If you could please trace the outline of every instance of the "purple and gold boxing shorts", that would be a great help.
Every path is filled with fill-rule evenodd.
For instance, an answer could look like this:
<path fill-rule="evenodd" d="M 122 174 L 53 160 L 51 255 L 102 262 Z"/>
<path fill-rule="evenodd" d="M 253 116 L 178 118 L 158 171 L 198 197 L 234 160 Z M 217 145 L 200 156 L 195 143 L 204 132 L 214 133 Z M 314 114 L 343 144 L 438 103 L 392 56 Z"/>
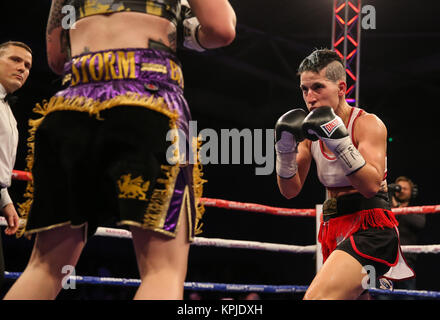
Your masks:
<path fill-rule="evenodd" d="M 173 237 L 178 230 L 181 212 L 187 212 L 190 242 L 200 231 L 200 222 L 204 209 L 200 202 L 203 182 L 200 164 L 176 163 L 177 156 L 171 162 L 167 157 L 167 151 L 173 142 L 167 140 L 167 135 L 171 129 L 180 129 L 187 135 L 190 112 L 183 95 L 183 78 L 179 63 L 173 54 L 165 51 L 149 49 L 120 49 L 89 53 L 74 57 L 65 66 L 64 82 L 69 86 L 33 110 L 43 116 L 36 120 L 30 120 L 28 170 L 32 172 L 33 181 L 28 183 L 25 195 L 26 201 L 18 206 L 20 213 L 26 220 L 26 225 L 19 230 L 18 235 L 27 235 L 69 224 L 73 227 L 86 226 L 87 237 L 93 235 L 98 226 L 131 225 L 155 231 Z M 197 142 L 187 140 L 187 145 L 196 148 Z"/>

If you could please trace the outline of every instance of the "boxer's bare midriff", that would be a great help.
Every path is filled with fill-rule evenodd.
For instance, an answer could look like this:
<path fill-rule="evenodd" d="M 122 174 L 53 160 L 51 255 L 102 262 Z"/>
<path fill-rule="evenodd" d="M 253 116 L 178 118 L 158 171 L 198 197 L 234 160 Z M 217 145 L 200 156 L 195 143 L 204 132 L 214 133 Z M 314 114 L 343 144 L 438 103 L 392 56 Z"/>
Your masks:
<path fill-rule="evenodd" d="M 339 187 L 327 188 L 328 192 L 328 197 L 331 198 L 336 198 L 343 195 L 347 194 L 358 193 L 358 191 L 354 188 L 350 186 L 346 187 Z"/>
<path fill-rule="evenodd" d="M 336 198 L 343 195 L 348 194 L 356 193 L 360 192 L 355 189 L 355 188 L 351 186 L 346 186 L 348 187 L 333 187 L 327 188 L 329 198 Z M 380 192 L 388 192 L 388 189 L 386 180 L 383 180 L 380 187 Z"/>
<path fill-rule="evenodd" d="M 176 42 L 176 26 L 168 20 L 164 18 L 143 13 L 133 12 L 117 12 L 117 13 L 97 15 L 86 17 L 77 21 L 75 25 L 70 31 L 71 55 L 74 56 L 87 52 L 92 52 L 110 49 L 131 48 L 148 48 L 150 40 L 159 42 L 175 50 Z"/>

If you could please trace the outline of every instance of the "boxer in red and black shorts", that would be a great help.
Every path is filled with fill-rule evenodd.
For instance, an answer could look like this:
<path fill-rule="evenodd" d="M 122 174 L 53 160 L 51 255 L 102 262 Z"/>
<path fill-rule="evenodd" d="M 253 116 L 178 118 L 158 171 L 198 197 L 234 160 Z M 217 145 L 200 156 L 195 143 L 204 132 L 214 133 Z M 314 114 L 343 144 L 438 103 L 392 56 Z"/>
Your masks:
<path fill-rule="evenodd" d="M 414 273 L 407 265 L 401 254 L 396 220 L 388 205 L 386 177 L 387 173 L 386 160 L 387 132 L 385 125 L 378 117 L 359 108 L 352 107 L 345 101 L 345 94 L 347 89 L 346 74 L 342 61 L 335 51 L 324 49 L 315 51 L 303 60 L 299 68 L 300 86 L 309 114 L 302 109 L 294 109 L 281 116 L 276 125 L 276 168 L 278 185 L 282 194 L 288 198 L 296 197 L 301 190 L 309 171 L 312 159 L 315 160 L 319 180 L 327 188 L 327 199 L 323 206 L 323 220 L 318 234 L 322 249 L 324 263 L 305 294 L 304 299 L 358 299 L 370 284 L 364 278 L 368 275 L 370 282 L 381 277 L 397 280 L 413 277 Z"/>

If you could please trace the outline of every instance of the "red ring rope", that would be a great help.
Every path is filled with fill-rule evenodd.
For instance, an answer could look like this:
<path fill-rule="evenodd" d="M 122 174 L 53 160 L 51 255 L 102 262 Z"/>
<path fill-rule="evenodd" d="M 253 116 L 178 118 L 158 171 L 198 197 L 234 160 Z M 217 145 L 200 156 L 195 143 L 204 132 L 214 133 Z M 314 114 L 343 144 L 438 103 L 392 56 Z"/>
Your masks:
<path fill-rule="evenodd" d="M 306 216 L 311 217 L 316 216 L 316 209 L 301 209 L 281 208 L 251 203 L 246 203 L 226 200 L 209 198 L 200 198 L 205 207 L 217 207 L 232 210 L 236 210 L 252 212 L 260 212 L 274 215 L 289 216 Z M 440 205 L 429 205 L 425 206 L 416 206 L 400 208 L 393 208 L 392 211 L 396 214 L 423 214 L 436 213 L 440 212 Z M 12 178 L 16 180 L 30 181 L 32 177 L 31 173 L 25 171 L 13 170 Z"/>

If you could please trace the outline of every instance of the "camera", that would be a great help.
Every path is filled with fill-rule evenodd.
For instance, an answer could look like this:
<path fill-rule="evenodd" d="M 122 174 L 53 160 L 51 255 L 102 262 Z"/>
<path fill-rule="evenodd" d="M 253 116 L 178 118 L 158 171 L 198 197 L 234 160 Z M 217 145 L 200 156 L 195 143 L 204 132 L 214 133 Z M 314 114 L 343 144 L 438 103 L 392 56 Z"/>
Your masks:
<path fill-rule="evenodd" d="M 398 201 L 396 198 L 395 194 L 401 191 L 402 189 L 400 185 L 396 183 L 393 183 L 388 185 L 388 196 L 389 202 L 392 208 L 393 207 L 394 207 L 392 198 L 393 199 L 398 203 Z"/>
<path fill-rule="evenodd" d="M 395 192 L 400 192 L 402 188 L 401 187 L 399 184 L 393 183 L 388 185 L 388 191 L 392 194 L 397 193 Z"/>

